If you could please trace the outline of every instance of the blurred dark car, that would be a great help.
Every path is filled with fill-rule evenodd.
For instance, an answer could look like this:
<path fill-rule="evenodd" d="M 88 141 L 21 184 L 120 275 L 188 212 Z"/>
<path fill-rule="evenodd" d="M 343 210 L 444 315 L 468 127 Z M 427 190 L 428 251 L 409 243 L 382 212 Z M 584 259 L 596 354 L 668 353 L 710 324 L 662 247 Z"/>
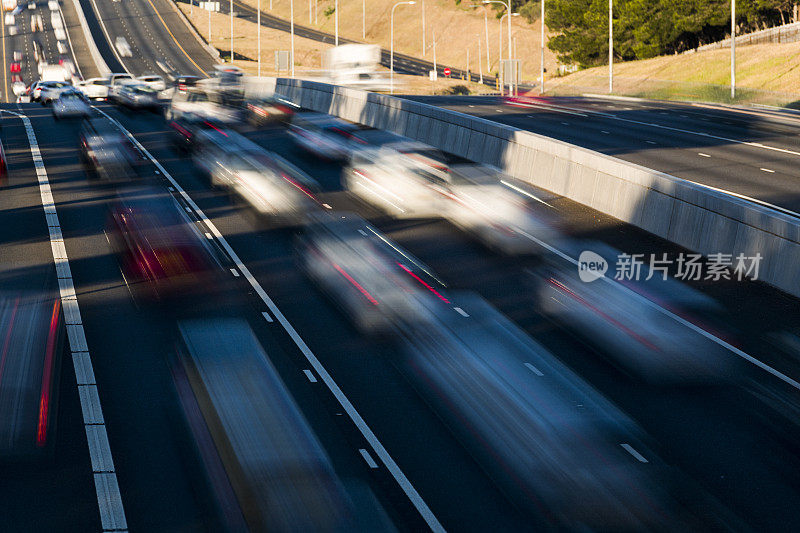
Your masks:
<path fill-rule="evenodd" d="M 102 117 L 98 117 L 84 121 L 79 134 L 80 144 L 80 157 L 90 177 L 117 181 L 122 180 L 128 180 L 137 176 L 135 168 L 143 162 L 138 152 L 128 138 L 121 133 L 110 121 Z"/>
<path fill-rule="evenodd" d="M 173 197 L 159 189 L 146 186 L 126 189 L 120 192 L 110 211 L 108 222 L 108 236 L 119 261 L 126 282 L 134 298 L 153 303 L 164 302 L 181 298 L 213 299 L 214 289 L 220 286 L 220 267 L 208 245 Z"/>
<path fill-rule="evenodd" d="M 288 124 L 297 110 L 297 106 L 277 95 L 251 99 L 246 102 L 247 118 L 248 122 L 255 127 L 259 127 L 269 124 Z"/>
<path fill-rule="evenodd" d="M 7 177 L 7 164 L 3 146 L 0 139 L 0 186 L 5 184 Z"/>
<path fill-rule="evenodd" d="M 176 89 L 176 90 L 183 91 L 190 87 L 195 86 L 200 79 L 199 77 L 190 75 L 182 75 L 175 78 L 173 85 Z"/>
<path fill-rule="evenodd" d="M 53 450 L 55 428 L 57 416 L 57 394 L 63 334 L 61 303 L 56 291 L 27 292 L 0 293 L 0 368 L 0 462 L 15 461 L 22 459 L 47 459 Z"/>

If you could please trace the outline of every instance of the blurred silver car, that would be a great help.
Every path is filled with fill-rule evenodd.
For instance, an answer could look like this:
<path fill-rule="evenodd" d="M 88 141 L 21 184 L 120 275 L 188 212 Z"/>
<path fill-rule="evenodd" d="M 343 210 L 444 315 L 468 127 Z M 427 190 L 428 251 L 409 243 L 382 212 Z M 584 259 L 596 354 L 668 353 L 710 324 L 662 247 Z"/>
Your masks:
<path fill-rule="evenodd" d="M 159 107 L 159 102 L 156 91 L 147 85 L 135 82 L 131 82 L 120 85 L 117 89 L 115 96 L 115 101 L 119 104 L 131 109 L 141 109 L 154 110 Z"/>
<path fill-rule="evenodd" d="M 59 97 L 52 102 L 52 112 L 55 119 L 83 117 L 89 116 L 90 112 L 90 107 L 86 102 L 82 93 L 76 90 L 61 93 Z"/>
<path fill-rule="evenodd" d="M 622 369 L 638 378 L 653 382 L 670 383 L 736 380 L 741 367 L 739 358 L 700 332 L 706 331 L 723 338 L 730 335 L 731 328 L 726 325 L 722 307 L 711 298 L 673 278 L 662 279 L 662 273 L 657 273 L 649 280 L 645 279 L 650 273 L 644 264 L 638 280 L 617 280 L 611 275 L 587 277 L 583 264 L 576 265 L 558 257 L 550 257 L 539 269 L 531 271 L 537 294 L 537 303 L 541 311 L 580 335 Z M 615 265 L 620 252 L 602 243 L 590 241 L 575 241 L 569 247 L 570 255 L 578 257 L 581 250 L 593 252 L 609 265 Z"/>
<path fill-rule="evenodd" d="M 340 306 L 359 330 L 370 334 L 388 332 L 401 321 L 413 321 L 418 312 L 419 298 L 443 298 L 437 288 L 437 282 L 428 268 L 388 240 L 364 220 L 356 215 L 347 213 L 322 213 L 311 216 L 298 247 L 301 263 L 307 275 L 325 291 L 336 304 Z"/>
<path fill-rule="evenodd" d="M 520 508 L 549 523 L 531 527 L 535 530 L 574 531 L 626 531 L 667 530 L 680 522 L 671 517 L 670 500 L 663 492 L 656 458 L 643 444 L 643 435 L 634 422 L 557 359 L 476 294 L 450 293 L 451 306 L 427 299 L 425 321 L 403 330 L 403 345 L 406 358 L 401 364 L 422 395 L 492 478 Z M 620 446 L 620 441 L 647 455 L 650 464 L 645 465 Z"/>
<path fill-rule="evenodd" d="M 364 146 L 364 141 L 353 135 L 363 127 L 323 113 L 297 113 L 293 115 L 291 124 L 289 128 L 289 135 L 299 147 L 323 159 L 330 160 L 345 160 L 350 157 L 353 150 Z"/>
<path fill-rule="evenodd" d="M 237 319 L 221 318 L 210 320 L 183 321 L 179 325 L 178 347 L 172 368 L 176 389 L 220 510 L 225 530 L 290 532 L 297 531 L 388 531 L 391 527 L 374 497 L 371 502 L 353 496 L 337 475 L 325 450 L 247 322 Z"/>

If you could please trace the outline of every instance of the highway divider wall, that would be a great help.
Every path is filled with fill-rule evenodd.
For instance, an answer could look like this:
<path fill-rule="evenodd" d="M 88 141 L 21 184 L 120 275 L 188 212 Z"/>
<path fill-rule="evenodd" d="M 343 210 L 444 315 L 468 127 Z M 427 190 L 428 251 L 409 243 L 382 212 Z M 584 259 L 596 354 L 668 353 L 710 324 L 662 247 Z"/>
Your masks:
<path fill-rule="evenodd" d="M 471 160 L 498 167 L 514 177 L 566 197 L 702 254 L 731 254 L 733 261 L 740 253 L 749 258 L 761 254 L 758 279 L 800 298 L 800 219 L 694 183 L 587 149 L 491 121 L 413 101 L 305 80 L 274 78 L 256 78 L 248 81 L 246 91 L 250 94 L 277 92 L 305 108 L 338 116 L 347 120 L 397 133 Z"/>

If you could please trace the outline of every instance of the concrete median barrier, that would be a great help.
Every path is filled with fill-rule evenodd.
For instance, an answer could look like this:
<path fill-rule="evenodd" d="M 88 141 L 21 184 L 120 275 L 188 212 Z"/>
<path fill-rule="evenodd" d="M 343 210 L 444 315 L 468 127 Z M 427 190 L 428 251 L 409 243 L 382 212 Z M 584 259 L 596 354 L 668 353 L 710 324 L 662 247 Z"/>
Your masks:
<path fill-rule="evenodd" d="M 474 161 L 499 167 L 512 176 L 571 199 L 669 240 L 692 251 L 706 255 L 720 253 L 750 257 L 762 254 L 758 279 L 800 298 L 800 219 L 741 198 L 574 145 L 480 118 L 408 100 L 305 80 L 258 78 L 248 82 L 247 93 L 277 91 L 303 107 L 406 136 Z"/>

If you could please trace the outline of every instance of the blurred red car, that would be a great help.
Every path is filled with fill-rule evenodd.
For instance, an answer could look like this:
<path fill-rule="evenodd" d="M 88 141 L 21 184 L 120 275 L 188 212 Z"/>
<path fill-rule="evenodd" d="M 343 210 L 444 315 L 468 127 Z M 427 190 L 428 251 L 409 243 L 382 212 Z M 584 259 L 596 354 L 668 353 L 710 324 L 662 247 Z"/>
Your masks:
<path fill-rule="evenodd" d="M 118 257 L 125 280 L 135 297 L 151 302 L 163 302 L 185 297 L 202 296 L 207 299 L 218 284 L 221 269 L 212 251 L 172 196 L 160 189 L 148 187 L 141 187 L 122 190 L 111 209 L 108 226 L 109 238 Z"/>
<path fill-rule="evenodd" d="M 11 62 L 10 65 L 10 72 L 13 73 L 20 73 L 21 71 L 21 63 L 17 62 Z"/>
<path fill-rule="evenodd" d="M 0 293 L 0 409 L 0 462 L 23 460 L 47 460 L 54 448 L 54 437 L 57 408 L 59 373 L 63 334 L 61 303 L 55 290 Z"/>

